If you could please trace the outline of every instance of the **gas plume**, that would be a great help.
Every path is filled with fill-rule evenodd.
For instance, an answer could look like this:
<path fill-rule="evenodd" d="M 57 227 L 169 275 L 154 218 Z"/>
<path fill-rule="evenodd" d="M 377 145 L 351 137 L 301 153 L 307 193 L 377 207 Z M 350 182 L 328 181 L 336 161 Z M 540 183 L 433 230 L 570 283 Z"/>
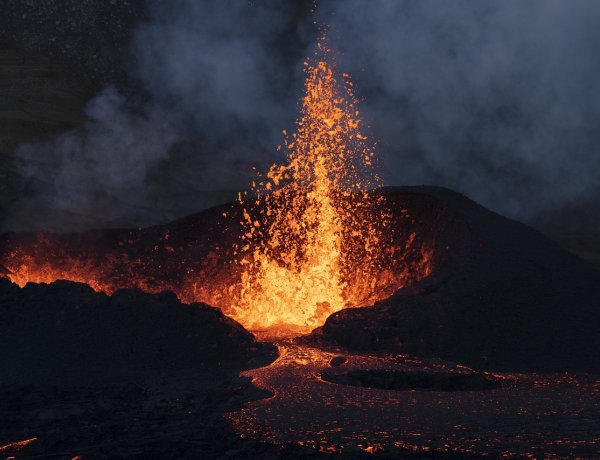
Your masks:
<path fill-rule="evenodd" d="M 320 1 L 316 17 L 330 25 L 330 36 L 339 54 L 339 67 L 354 76 L 366 119 L 372 127 L 388 184 L 434 184 L 452 187 L 500 213 L 536 224 L 543 217 L 547 220 L 576 203 L 585 203 L 579 226 L 593 228 L 600 198 L 600 184 L 596 173 L 600 167 L 600 100 L 599 81 L 600 5 L 594 1 L 462 1 L 443 3 L 428 0 Z M 233 197 L 234 191 L 245 189 L 251 179 L 250 166 L 261 168 L 281 158 L 274 154 L 281 130 L 291 126 L 301 88 L 303 56 L 310 54 L 315 34 L 309 2 L 295 1 L 233 2 L 180 0 L 173 2 L 148 2 L 150 19 L 136 28 L 131 46 L 130 74 L 146 96 L 142 99 L 122 96 L 114 89 L 105 90 L 92 101 L 88 109 L 89 123 L 83 128 L 43 144 L 23 146 L 16 152 L 15 165 L 28 182 L 28 192 L 14 207 L 3 228 L 120 226 L 165 221 Z"/>

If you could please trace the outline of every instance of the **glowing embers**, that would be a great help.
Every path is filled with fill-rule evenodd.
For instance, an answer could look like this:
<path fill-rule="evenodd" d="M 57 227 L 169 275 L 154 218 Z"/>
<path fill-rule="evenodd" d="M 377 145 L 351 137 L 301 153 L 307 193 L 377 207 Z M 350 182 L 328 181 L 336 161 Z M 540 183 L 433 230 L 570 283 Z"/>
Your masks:
<path fill-rule="evenodd" d="M 18 453 L 26 447 L 38 441 L 37 437 L 26 439 L 25 440 L 12 442 L 4 445 L 0 445 L 0 454 L 9 454 Z M 10 455 L 7 459 L 16 458 Z"/>
<path fill-rule="evenodd" d="M 348 75 L 339 80 L 335 72 L 335 64 L 323 37 L 319 42 L 314 64 L 306 64 L 305 94 L 302 100 L 301 116 L 296 125 L 296 132 L 286 138 L 287 165 L 273 165 L 263 179 L 253 185 L 258 210 L 244 212 L 245 230 L 241 247 L 243 268 L 240 297 L 233 308 L 231 315 L 251 329 L 270 327 L 281 328 L 291 327 L 304 333 L 323 323 L 329 315 L 345 307 L 361 305 L 379 297 L 376 291 L 391 283 L 398 287 L 393 273 L 385 272 L 383 261 L 385 249 L 390 247 L 389 235 L 390 215 L 383 205 L 381 196 L 368 192 L 381 183 L 372 169 L 373 145 L 361 132 L 361 121 Z"/>
<path fill-rule="evenodd" d="M 299 247 L 293 255 L 301 254 L 300 264 L 289 258 L 289 254 L 276 248 L 266 247 L 268 257 L 261 252 L 251 254 L 261 270 L 258 276 L 248 270 L 258 268 L 241 258 L 242 266 L 248 267 L 242 275 L 242 290 L 239 294 L 242 301 L 233 304 L 234 308 L 222 304 L 224 298 L 215 303 L 251 331 L 262 331 L 265 337 L 284 336 L 307 332 L 323 324 L 329 315 L 343 308 L 370 305 L 379 300 L 386 299 L 399 289 L 429 276 L 433 269 L 435 256 L 435 242 L 430 228 L 418 234 L 414 228 L 414 220 L 406 211 L 387 199 L 385 193 L 375 192 L 366 196 L 354 194 L 338 198 L 348 212 L 357 209 L 350 217 L 355 226 L 343 227 L 335 237 L 339 245 L 334 252 L 337 258 L 332 257 L 325 251 L 331 247 L 309 247 L 310 253 L 306 256 Z M 377 237 L 377 247 L 367 252 L 360 232 L 354 229 L 376 229 L 371 235 Z M 260 229 L 269 227 L 269 219 L 255 231 L 256 245 L 262 248 L 265 243 L 258 238 L 269 238 Z M 380 232 L 374 223 L 384 210 L 387 214 L 385 232 Z M 251 221 L 266 213 L 260 205 L 249 216 Z M 320 251 L 326 252 L 319 261 Z M 366 198 L 371 203 L 365 207 Z M 357 200 L 359 207 L 352 201 Z"/>
<path fill-rule="evenodd" d="M 388 297 L 397 290 L 428 276 L 433 267 L 434 243 L 430 222 L 415 222 L 403 206 L 376 188 L 382 184 L 373 168 L 374 144 L 361 132 L 362 124 L 348 75 L 338 77 L 331 52 L 321 39 L 313 64 L 306 64 L 305 93 L 295 131 L 285 141 L 286 164 L 274 166 L 253 185 L 253 193 L 241 195 L 233 207 L 208 210 L 165 226 L 134 230 L 111 230 L 68 235 L 14 234 L 0 237 L 0 263 L 4 265 L 7 277 L 21 286 L 28 282 L 48 282 L 63 279 L 87 283 L 96 290 L 111 293 L 120 288 L 136 287 L 148 292 L 174 291 L 183 302 L 204 302 L 220 308 L 251 331 L 266 331 L 266 336 L 281 336 L 305 333 L 324 323 L 328 316 L 343 308 L 368 305 Z"/>
<path fill-rule="evenodd" d="M 0 265 L 0 276 L 4 275 L 14 283 L 22 287 L 29 283 L 51 283 L 57 280 L 61 279 L 88 284 L 96 291 L 103 291 L 112 294 L 111 283 L 106 284 L 102 281 L 104 277 L 100 275 L 100 267 L 95 261 L 95 257 L 82 254 L 72 254 L 51 236 L 41 233 L 35 236 L 35 243 L 17 244 L 7 253 L 2 254 L 2 265 Z M 1 273 L 3 265 L 5 273 Z M 90 252 L 95 251 L 92 247 Z"/>

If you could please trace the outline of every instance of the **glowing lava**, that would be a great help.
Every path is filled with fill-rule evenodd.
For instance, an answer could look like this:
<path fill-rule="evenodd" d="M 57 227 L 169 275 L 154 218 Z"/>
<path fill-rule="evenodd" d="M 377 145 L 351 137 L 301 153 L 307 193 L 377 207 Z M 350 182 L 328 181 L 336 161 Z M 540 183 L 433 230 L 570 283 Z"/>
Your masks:
<path fill-rule="evenodd" d="M 286 137 L 287 165 L 273 165 L 264 179 L 253 185 L 256 195 L 263 198 L 255 203 L 261 210 L 253 216 L 245 210 L 244 250 L 241 298 L 233 313 L 234 318 L 252 329 L 271 327 L 282 328 L 291 327 L 302 333 L 322 324 L 329 315 L 345 307 L 361 305 L 369 295 L 348 277 L 374 279 L 379 268 L 382 234 L 389 222 L 389 214 L 382 205 L 365 220 L 364 208 L 373 209 L 379 199 L 368 193 L 380 182 L 372 167 L 373 145 L 361 131 L 361 120 L 349 77 L 344 74 L 342 80 L 337 78 L 335 63 L 324 39 L 320 39 L 315 64 L 305 63 L 306 72 L 305 91 L 295 133 Z"/>
<path fill-rule="evenodd" d="M 62 279 L 86 283 L 96 290 L 110 294 L 121 288 L 138 288 L 147 292 L 173 291 L 184 303 L 204 302 L 219 308 L 251 331 L 263 333 L 263 337 L 292 335 L 307 332 L 324 323 L 328 316 L 342 308 L 369 305 L 389 297 L 399 289 L 430 275 L 436 253 L 434 221 L 416 221 L 412 211 L 431 219 L 430 208 L 420 209 L 412 194 L 402 198 L 395 192 L 377 189 L 381 181 L 373 169 L 374 143 L 362 133 L 363 125 L 348 75 L 338 75 L 331 51 L 322 37 L 312 63 L 306 63 L 305 92 L 294 134 L 286 135 L 284 149 L 288 161 L 283 165 L 275 165 L 232 205 L 207 210 L 165 225 L 143 229 L 91 231 L 71 234 L 29 233 L 0 235 L 0 275 L 23 287 L 27 282 L 51 282 Z M 409 201 L 415 201 L 410 212 L 406 207 Z"/>

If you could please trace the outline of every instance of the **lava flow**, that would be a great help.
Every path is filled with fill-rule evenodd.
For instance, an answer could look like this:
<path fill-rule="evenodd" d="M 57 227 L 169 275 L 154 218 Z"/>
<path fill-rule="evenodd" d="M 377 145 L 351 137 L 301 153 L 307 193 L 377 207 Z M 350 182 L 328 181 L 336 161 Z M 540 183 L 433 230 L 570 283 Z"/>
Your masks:
<path fill-rule="evenodd" d="M 206 211 L 167 225 L 128 231 L 111 230 L 67 235 L 40 234 L 11 234 L 0 236 L 0 254 L 6 277 L 21 286 L 29 282 L 50 282 L 63 279 L 87 283 L 96 290 L 111 293 L 120 288 L 136 287 L 148 292 L 173 291 L 184 302 L 204 302 L 218 307 L 249 329 L 277 336 L 305 333 L 323 324 L 329 315 L 344 308 L 372 304 L 393 294 L 397 289 L 429 276 L 433 267 L 435 237 L 429 229 L 414 232 L 415 221 L 404 207 L 376 188 L 382 184 L 374 168 L 374 144 L 363 132 L 363 126 L 349 76 L 339 73 L 324 36 L 319 41 L 314 59 L 306 65 L 305 91 L 295 132 L 285 138 L 286 164 L 273 166 L 231 205 Z"/>

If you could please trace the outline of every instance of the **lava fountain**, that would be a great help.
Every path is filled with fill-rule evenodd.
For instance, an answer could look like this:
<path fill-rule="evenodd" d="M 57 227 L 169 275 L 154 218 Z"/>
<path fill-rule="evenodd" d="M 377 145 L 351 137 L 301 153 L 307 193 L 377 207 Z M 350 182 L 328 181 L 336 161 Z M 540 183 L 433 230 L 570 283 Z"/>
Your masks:
<path fill-rule="evenodd" d="M 279 150 L 285 153 L 286 161 L 259 175 L 248 192 L 240 193 L 237 202 L 163 225 L 145 229 L 92 231 L 72 234 L 30 233 L 0 235 L 0 273 L 22 287 L 28 282 L 50 282 L 63 279 L 87 283 L 96 290 L 110 294 L 120 288 L 138 288 L 148 292 L 174 291 L 183 302 L 203 302 L 216 306 L 250 330 L 276 336 L 305 333 L 323 324 L 329 315 L 344 308 L 367 305 L 388 297 L 401 288 L 430 275 L 436 251 L 434 230 L 425 222 L 415 231 L 416 222 L 404 204 L 380 189 L 381 181 L 374 169 L 375 143 L 363 133 L 364 124 L 360 116 L 350 76 L 339 73 L 331 50 L 323 35 L 311 61 L 305 64 L 305 90 L 294 132 L 288 135 Z"/>
<path fill-rule="evenodd" d="M 359 286 L 359 280 L 374 280 L 380 269 L 384 234 L 391 218 L 379 198 L 370 192 L 381 183 L 373 167 L 374 150 L 372 142 L 361 132 L 362 124 L 349 76 L 345 74 L 338 78 L 331 50 L 324 36 L 318 43 L 314 63 L 305 62 L 305 91 L 295 132 L 290 136 L 285 132 L 286 165 L 273 165 L 264 178 L 252 185 L 259 209 L 254 218 L 244 209 L 243 259 L 242 287 L 239 302 L 233 310 L 233 317 L 252 329 L 270 327 L 281 329 L 292 328 L 304 333 L 323 323 L 329 315 L 345 307 L 368 303 L 373 286 Z M 375 209 L 379 212 L 371 213 L 366 220 L 364 211 Z"/>

